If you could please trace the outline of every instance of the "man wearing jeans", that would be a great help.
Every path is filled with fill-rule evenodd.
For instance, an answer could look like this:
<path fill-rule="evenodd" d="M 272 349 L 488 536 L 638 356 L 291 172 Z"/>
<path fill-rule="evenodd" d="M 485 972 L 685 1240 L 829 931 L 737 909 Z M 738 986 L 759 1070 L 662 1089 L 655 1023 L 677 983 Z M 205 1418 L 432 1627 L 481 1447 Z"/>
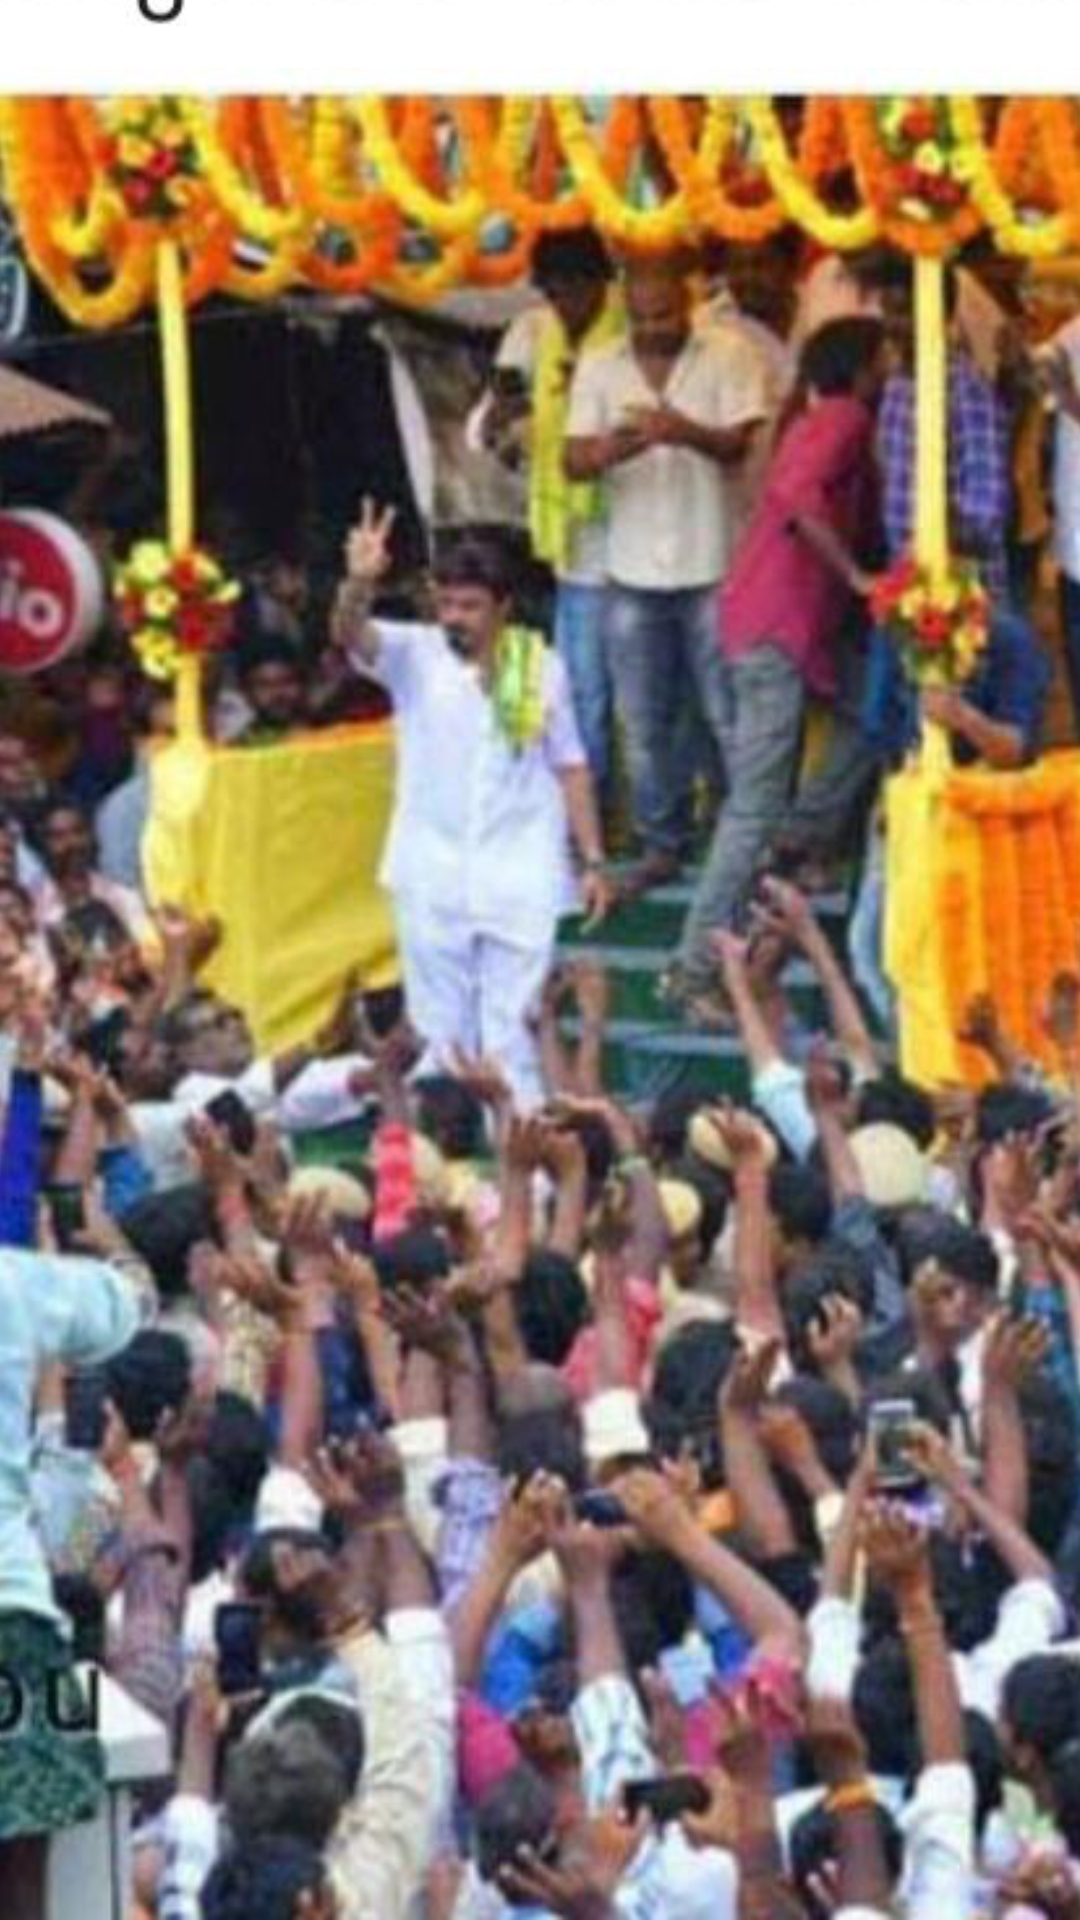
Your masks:
<path fill-rule="evenodd" d="M 873 763 L 853 727 L 840 725 L 825 766 L 792 809 L 806 705 L 811 694 L 835 704 L 846 669 L 841 653 L 852 649 L 853 600 L 870 586 L 862 561 L 873 525 L 876 488 L 873 460 L 874 408 L 884 372 L 884 340 L 880 321 L 856 317 L 827 324 L 807 342 L 800 359 L 799 385 L 806 398 L 774 452 L 756 515 L 735 556 L 723 603 L 724 684 L 730 711 L 727 747 L 731 787 L 685 925 L 679 958 L 681 994 L 691 1015 L 709 1024 L 715 1014 L 709 998 L 712 930 L 733 924 L 770 838 L 784 825 L 827 840 L 845 816 Z"/>
<path fill-rule="evenodd" d="M 737 330 L 717 327 L 695 333 L 687 261 L 674 258 L 635 264 L 625 275 L 627 337 L 583 357 L 573 378 L 565 466 L 572 481 L 607 480 L 609 592 L 605 633 L 630 777 L 634 818 L 646 855 L 635 881 L 639 890 L 676 873 L 690 841 L 693 765 L 687 718 L 704 719 L 717 749 L 721 730 L 720 666 L 715 631 L 715 597 L 729 560 L 734 507 L 729 484 L 768 413 L 768 375 L 762 357 Z"/>

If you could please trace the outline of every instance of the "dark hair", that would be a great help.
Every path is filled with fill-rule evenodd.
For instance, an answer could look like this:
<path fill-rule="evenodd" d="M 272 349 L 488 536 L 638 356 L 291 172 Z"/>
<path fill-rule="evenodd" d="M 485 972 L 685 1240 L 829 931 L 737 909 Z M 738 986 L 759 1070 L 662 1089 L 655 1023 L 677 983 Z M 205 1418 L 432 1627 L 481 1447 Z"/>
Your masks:
<path fill-rule="evenodd" d="M 347 1719 L 359 1728 L 357 1712 L 344 1705 L 339 1709 L 319 1700 L 303 1701 L 304 1715 L 288 1708 L 265 1733 L 257 1732 L 231 1747 L 225 1769 L 224 1796 L 230 1831 L 240 1846 L 276 1833 L 317 1848 L 324 1848 L 355 1783 L 358 1767 L 351 1768 L 340 1744 L 348 1734 Z M 331 1740 L 320 1731 L 310 1710 L 324 1705 L 335 1717 Z"/>
<path fill-rule="evenodd" d="M 270 1459 L 271 1439 L 265 1416 L 241 1394 L 222 1390 L 216 1396 L 205 1447 L 189 1464 L 187 1480 L 194 1534 L 192 1580 L 197 1583 L 223 1562 L 236 1533 L 250 1524 L 258 1493 Z"/>
<path fill-rule="evenodd" d="M 984 1147 L 998 1144 L 1010 1136 L 1034 1132 L 1052 1115 L 1053 1105 L 1048 1095 L 1031 1088 L 997 1084 L 985 1088 L 979 1095 L 976 1107 L 976 1135 L 979 1145 Z"/>
<path fill-rule="evenodd" d="M 524 1479 L 541 1470 L 561 1477 L 572 1492 L 583 1491 L 588 1478 L 580 1419 L 570 1405 L 534 1408 L 501 1416 L 497 1430 L 497 1465 L 503 1478 Z"/>
<path fill-rule="evenodd" d="M 911 1137 L 923 1151 L 930 1147 L 936 1135 L 936 1123 L 932 1101 L 923 1089 L 897 1073 L 887 1072 L 862 1084 L 858 1092 L 857 1121 L 859 1126 L 880 1122 L 890 1123 L 900 1128 Z"/>
<path fill-rule="evenodd" d="M 815 1244 L 823 1240 L 829 1231 L 832 1215 L 832 1205 L 828 1186 L 823 1176 L 803 1167 L 781 1162 L 772 1168 L 769 1178 L 769 1206 L 785 1239 L 806 1241 Z"/>
<path fill-rule="evenodd" d="M 123 1234 L 148 1267 L 163 1300 L 172 1300 L 188 1292 L 188 1257 L 199 1242 L 219 1243 L 220 1236 L 214 1207 L 204 1184 L 192 1182 L 145 1195 L 124 1211 L 119 1222 Z"/>
<path fill-rule="evenodd" d="M 859 1250 L 841 1241 L 821 1243 L 785 1285 L 781 1298 L 782 1311 L 793 1362 L 800 1372 L 812 1375 L 817 1371 L 809 1339 L 810 1329 L 818 1319 L 829 1295 L 841 1295 L 858 1307 L 865 1321 L 872 1307 L 874 1291 L 873 1265 Z"/>
<path fill-rule="evenodd" d="M 811 388 L 826 397 L 851 393 L 859 376 L 880 352 L 884 337 L 884 329 L 881 320 L 870 316 L 849 316 L 830 321 L 821 326 L 806 340 L 800 356 L 797 379 L 802 388 Z"/>
<path fill-rule="evenodd" d="M 288 667 L 298 678 L 303 678 L 304 666 L 303 656 L 295 645 L 283 637 L 267 634 L 263 634 L 246 640 L 235 652 L 236 673 L 242 686 L 255 673 L 268 665 Z"/>
<path fill-rule="evenodd" d="M 433 569 L 434 580 L 441 585 L 481 588 L 491 594 L 496 600 L 507 601 L 514 593 L 516 570 L 509 540 L 499 527 L 472 526 L 443 533 L 437 541 Z"/>
<path fill-rule="evenodd" d="M 996 1296 L 999 1282 L 1000 1262 L 993 1243 L 987 1235 L 956 1220 L 947 1218 L 934 1226 L 928 1235 L 922 1259 L 934 1259 L 948 1272 L 980 1293 Z"/>
<path fill-rule="evenodd" d="M 702 1106 L 701 1091 L 683 1086 L 675 1086 L 658 1095 L 649 1114 L 647 1137 L 650 1150 L 663 1165 L 681 1158 L 687 1152 L 689 1123 Z"/>
<path fill-rule="evenodd" d="M 858 1443 L 858 1423 L 855 1410 L 845 1394 L 830 1382 L 799 1371 L 780 1387 L 776 1395 L 778 1401 L 794 1407 L 806 1423 L 826 1471 L 840 1486 L 845 1485 L 853 1469 Z"/>
<path fill-rule="evenodd" d="M 136 1440 L 151 1439 L 164 1412 L 180 1409 L 191 1391 L 191 1362 L 187 1346 L 178 1334 L 146 1327 L 137 1332 L 125 1348 L 106 1364 L 107 1395 L 115 1404 L 131 1437 Z"/>
<path fill-rule="evenodd" d="M 976 1709 L 966 1709 L 963 1714 L 966 1759 L 973 1776 L 976 1792 L 975 1823 L 976 1835 L 981 1836 L 987 1820 L 1001 1806 L 1004 1782 L 1004 1766 L 1000 1743 L 993 1722 Z"/>
<path fill-rule="evenodd" d="M 448 1074 L 438 1074 L 425 1077 L 414 1083 L 419 1126 L 436 1144 L 445 1156 L 453 1160 L 470 1159 L 480 1154 L 484 1144 L 484 1108 L 477 1095 L 461 1081 Z"/>
<path fill-rule="evenodd" d="M 833 1909 L 822 1905 L 817 1896 L 814 1885 L 824 1866 L 839 1857 L 839 1836 L 837 1816 L 827 1809 L 824 1799 L 809 1808 L 794 1821 L 787 1837 L 791 1876 L 809 1920 L 827 1920 Z M 897 1821 L 884 1805 L 876 1804 L 875 1811 L 879 1841 L 890 1880 L 895 1883 L 899 1878 L 903 1862 L 903 1840 Z"/>
<path fill-rule="evenodd" d="M 534 1248 L 528 1255 L 519 1285 L 513 1293 L 518 1326 L 530 1358 L 557 1367 L 563 1364 L 588 1316 L 589 1306 L 588 1294 L 576 1264 L 564 1255 L 547 1248 Z"/>
<path fill-rule="evenodd" d="M 1029 1656 L 1017 1662 L 1005 1676 L 1001 1700 L 1002 1717 L 1014 1744 L 1029 1746 L 1050 1770 L 1061 1755 L 1072 1772 L 1069 1749 L 1080 1750 L 1080 1664 L 1070 1654 L 1047 1652 Z"/>
<path fill-rule="evenodd" d="M 299 1899 L 304 1892 L 321 1892 L 326 1884 L 326 1871 L 321 1849 L 289 1837 L 266 1835 L 246 1846 L 232 1848 L 214 1865 L 200 1895 L 201 1920 L 294 1920 Z"/>
<path fill-rule="evenodd" d="M 611 1599 L 630 1671 L 636 1675 L 656 1667 L 663 1651 L 681 1644 L 694 1620 L 694 1586 L 684 1567 L 668 1552 L 645 1548 L 626 1553 L 613 1570 L 610 1583 Z"/>
<path fill-rule="evenodd" d="M 63 795 L 53 795 L 45 800 L 35 812 L 34 821 L 34 839 L 37 850 L 42 850 L 46 833 L 49 823 L 61 814 L 75 816 L 90 833 L 94 834 L 94 821 L 90 810 L 78 801 Z"/>
<path fill-rule="evenodd" d="M 658 1451 L 668 1457 L 676 1456 L 684 1444 L 689 1444 L 709 1486 L 720 1484 L 721 1459 L 716 1398 L 738 1348 L 737 1336 L 730 1323 L 709 1323 L 687 1325 L 663 1344 L 654 1372 L 651 1396 L 645 1410 L 650 1434 Z"/>
<path fill-rule="evenodd" d="M 531 261 L 531 279 L 539 289 L 545 290 L 556 281 L 610 281 L 614 276 L 614 268 L 603 242 L 593 227 L 583 227 L 541 233 L 534 246 Z"/>
<path fill-rule="evenodd" d="M 317 1548 L 326 1549 L 326 1539 L 318 1530 L 295 1526 L 281 1526 L 262 1530 L 252 1539 L 240 1565 L 239 1580 L 245 1594 L 254 1601 L 277 1604 L 282 1596 L 278 1583 L 274 1549 L 281 1544 L 301 1550 Z"/>
<path fill-rule="evenodd" d="M 493 1882 L 501 1869 L 516 1864 L 521 1847 L 542 1850 L 553 1835 L 557 1804 L 551 1788 L 531 1767 L 523 1763 L 504 1776 L 484 1794 L 475 1810 L 474 1821 L 477 1870 L 484 1881 Z"/>
<path fill-rule="evenodd" d="M 406 1285 L 423 1287 L 446 1277 L 450 1271 L 450 1257 L 443 1239 L 426 1228 L 410 1228 L 379 1242 L 374 1248 L 373 1259 L 381 1286 L 391 1289 Z"/>
<path fill-rule="evenodd" d="M 870 1772 L 906 1778 L 913 1773 L 918 1750 L 911 1675 L 906 1650 L 897 1639 L 882 1638 L 861 1661 L 856 1673 L 852 1701 L 855 1717 L 867 1746 Z"/>

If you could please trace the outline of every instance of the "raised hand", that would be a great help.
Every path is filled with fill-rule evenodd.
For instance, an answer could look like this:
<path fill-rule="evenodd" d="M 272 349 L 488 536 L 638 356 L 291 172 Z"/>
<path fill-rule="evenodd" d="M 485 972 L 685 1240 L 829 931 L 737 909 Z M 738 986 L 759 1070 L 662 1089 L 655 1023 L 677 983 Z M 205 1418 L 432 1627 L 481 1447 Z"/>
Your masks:
<path fill-rule="evenodd" d="M 405 1471 L 402 1458 L 390 1439 L 373 1431 L 361 1433 L 346 1442 L 330 1443 L 309 1460 L 305 1469 L 307 1478 L 328 1511 L 338 1513 L 346 1523 L 361 1526 L 404 1517 Z"/>
<path fill-rule="evenodd" d="M 860 1542 L 872 1572 L 884 1584 L 896 1587 L 918 1585 L 929 1581 L 928 1536 L 923 1528 L 896 1502 L 873 1500 L 864 1507 L 860 1527 Z"/>
<path fill-rule="evenodd" d="M 370 497 L 365 497 L 361 503 L 359 518 L 347 537 L 345 549 L 346 574 L 349 582 L 359 587 L 373 588 L 387 575 L 391 565 L 391 540 L 398 509 L 392 506 L 380 509 Z"/>

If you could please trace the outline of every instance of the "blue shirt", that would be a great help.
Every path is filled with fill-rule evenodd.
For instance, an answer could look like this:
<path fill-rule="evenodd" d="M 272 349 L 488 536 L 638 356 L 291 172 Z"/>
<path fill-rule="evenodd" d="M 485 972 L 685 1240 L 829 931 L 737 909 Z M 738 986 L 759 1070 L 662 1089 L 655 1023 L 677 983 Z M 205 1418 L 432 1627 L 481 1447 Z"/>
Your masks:
<path fill-rule="evenodd" d="M 1023 739 L 1024 759 L 1031 760 L 1037 754 L 1052 672 L 1049 662 L 1030 625 L 1018 615 L 996 608 L 992 615 L 988 644 L 972 677 L 962 686 L 963 697 L 989 720 L 1019 729 Z M 895 642 L 885 629 L 874 629 L 871 639 L 862 717 L 862 727 L 886 760 L 896 766 L 917 743 L 919 735 L 918 691 L 904 673 Z M 955 739 L 954 750 L 958 764 L 969 763 L 978 757 L 969 742 Z"/>
<path fill-rule="evenodd" d="M 38 1375 L 53 1360 L 74 1366 L 101 1364 L 128 1344 L 140 1325 L 141 1309 L 136 1289 L 120 1271 L 99 1260 L 0 1248 L 0 1611 L 22 1610 L 45 1616 L 64 1629 L 66 1619 L 55 1605 L 43 1547 L 32 1518 L 30 1475 L 32 1407 Z"/>

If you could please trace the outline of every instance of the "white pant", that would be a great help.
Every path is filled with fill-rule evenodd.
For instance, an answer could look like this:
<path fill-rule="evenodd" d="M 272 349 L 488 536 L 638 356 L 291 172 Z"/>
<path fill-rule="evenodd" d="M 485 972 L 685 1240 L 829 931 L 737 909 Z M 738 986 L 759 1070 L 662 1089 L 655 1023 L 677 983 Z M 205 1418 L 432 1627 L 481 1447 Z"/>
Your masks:
<path fill-rule="evenodd" d="M 536 1108 L 545 1098 L 538 1048 L 530 1023 L 538 1010 L 542 989 L 554 959 L 555 925 L 546 939 L 527 945 L 475 931 L 469 924 L 413 912 L 407 902 L 396 902 L 397 931 L 409 1017 L 428 1047 L 420 1071 L 452 1071 L 452 1048 L 492 1058 L 502 1068 L 521 1110 Z"/>

